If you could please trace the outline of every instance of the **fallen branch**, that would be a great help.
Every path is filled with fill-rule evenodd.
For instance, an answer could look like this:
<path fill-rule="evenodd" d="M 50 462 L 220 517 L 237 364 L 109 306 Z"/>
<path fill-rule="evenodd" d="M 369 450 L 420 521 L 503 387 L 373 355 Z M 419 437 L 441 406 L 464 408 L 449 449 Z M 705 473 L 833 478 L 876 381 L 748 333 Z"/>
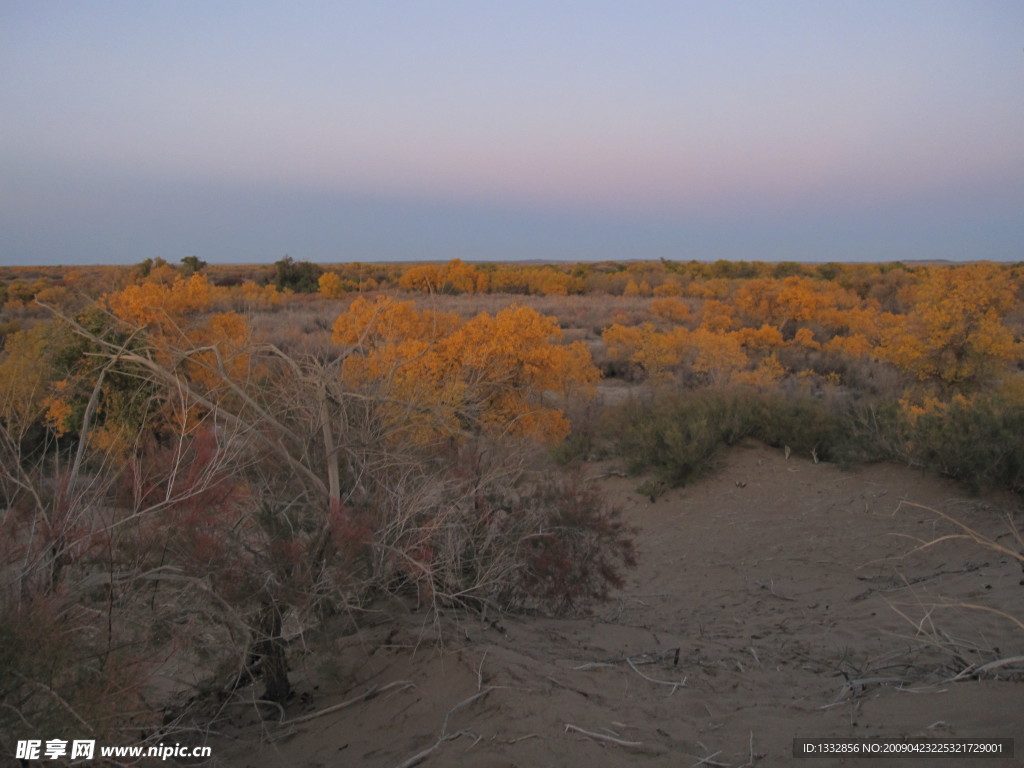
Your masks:
<path fill-rule="evenodd" d="M 591 663 L 587 663 L 573 667 L 573 671 L 583 671 L 591 669 L 613 667 L 615 663 L 607 662 L 593 662 Z"/>
<path fill-rule="evenodd" d="M 404 690 L 415 685 L 410 681 L 396 681 L 381 687 L 374 687 L 357 696 L 313 713 L 282 722 L 280 725 L 285 726 L 300 724 L 343 709 L 360 702 L 369 700 L 393 688 Z"/>
<path fill-rule="evenodd" d="M 533 738 L 540 738 L 539 734 L 534 733 L 530 733 L 507 741 L 506 743 L 511 745 L 526 740 Z"/>
<path fill-rule="evenodd" d="M 748 763 L 740 768 L 754 768 L 755 763 L 754 744 L 754 736 L 753 731 L 749 731 L 749 756 Z"/>
<path fill-rule="evenodd" d="M 642 742 L 628 741 L 611 736 L 590 731 L 583 729 L 571 724 L 565 724 L 565 732 L 575 732 L 590 738 L 597 740 L 604 741 L 626 747 L 643 747 Z"/>
<path fill-rule="evenodd" d="M 1001 659 L 981 665 L 972 665 L 962 671 L 954 677 L 950 678 L 948 682 L 954 682 L 970 678 L 978 677 L 987 672 L 996 669 L 1016 664 L 1024 664 L 1024 656 L 1016 656 Z"/>
<path fill-rule="evenodd" d="M 845 700 L 845 695 L 848 691 L 855 697 L 861 695 L 866 687 L 872 685 L 897 685 L 902 690 L 906 680 L 899 677 L 874 677 L 870 678 L 865 678 L 849 680 L 843 685 L 835 699 L 830 704 L 820 707 L 822 710 L 830 708 Z"/>
<path fill-rule="evenodd" d="M 626 657 L 614 657 L 599 661 L 586 663 L 573 667 L 574 672 L 596 668 L 609 667 L 632 660 L 633 663 L 643 665 L 664 663 L 668 658 L 672 659 L 673 666 L 678 666 L 679 662 L 681 649 L 677 647 L 668 649 L 664 652 L 646 652 Z"/>
<path fill-rule="evenodd" d="M 498 687 L 491 686 L 463 700 L 452 707 L 446 714 L 442 726 L 441 733 L 435 743 L 399 764 L 396 768 L 411 768 L 421 762 L 444 743 L 455 739 L 468 733 L 464 731 L 459 731 L 451 734 L 447 732 L 449 718 L 453 713 L 475 701 L 485 697 Z"/>
<path fill-rule="evenodd" d="M 478 691 L 482 690 L 482 682 L 483 678 L 482 673 L 484 662 L 486 658 L 488 650 L 485 650 L 479 664 L 477 672 L 478 686 Z"/>
<path fill-rule="evenodd" d="M 620 663 L 626 663 L 635 672 L 644 679 L 655 684 L 667 685 L 672 687 L 672 694 L 678 688 L 686 686 L 687 679 L 685 677 L 680 681 L 669 681 L 653 678 L 645 674 L 638 669 L 638 665 L 654 664 L 663 662 L 667 658 L 672 658 L 674 667 L 679 665 L 680 648 L 672 648 L 663 653 L 653 652 L 595 662 L 586 663 L 573 667 L 573 671 L 582 671 L 591 669 L 611 667 Z"/>
<path fill-rule="evenodd" d="M 667 681 L 656 679 L 646 675 L 639 670 L 631 658 L 627 657 L 626 661 L 633 670 L 635 672 L 644 679 L 653 683 L 671 686 L 672 690 L 671 693 L 673 693 L 680 687 L 685 687 L 687 680 L 685 677 L 679 682 Z"/>
<path fill-rule="evenodd" d="M 550 676 L 546 676 L 546 679 L 555 685 L 589 699 L 591 695 L 584 691 L 562 682 Z"/>
<path fill-rule="evenodd" d="M 903 577 L 903 584 L 880 588 L 870 588 L 849 599 L 852 602 L 863 600 L 875 593 L 888 593 L 903 590 L 913 585 L 929 581 L 947 575 L 956 575 L 969 573 L 977 571 L 984 567 L 988 566 L 988 562 L 981 564 L 968 564 L 963 569 L 949 570 L 939 570 L 933 573 L 912 578 Z M 915 542 L 920 540 L 914 538 Z"/>
<path fill-rule="evenodd" d="M 427 757 L 445 742 L 453 740 L 466 734 L 465 730 L 454 733 L 443 735 L 431 746 L 423 750 L 397 766 L 397 768 L 411 768 L 419 763 Z"/>
<path fill-rule="evenodd" d="M 720 750 L 706 757 L 699 760 L 694 764 L 693 768 L 703 765 L 715 766 L 725 768 L 730 764 L 713 760 L 713 758 L 722 752 Z"/>

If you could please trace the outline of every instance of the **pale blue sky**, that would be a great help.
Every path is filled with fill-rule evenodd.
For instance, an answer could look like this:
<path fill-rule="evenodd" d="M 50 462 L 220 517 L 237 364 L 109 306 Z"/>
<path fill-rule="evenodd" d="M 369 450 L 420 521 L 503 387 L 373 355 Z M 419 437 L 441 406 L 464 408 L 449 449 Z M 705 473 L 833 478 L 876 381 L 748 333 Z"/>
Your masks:
<path fill-rule="evenodd" d="M 1016 0 L 907 0 L 708 2 L 429 2 L 0 2 L 0 264 L 132 263 L 156 255 L 175 261 L 191 253 L 212 262 L 276 260 L 285 254 L 312 260 L 703 258 L 842 260 L 1024 258 L 1024 4 Z"/>

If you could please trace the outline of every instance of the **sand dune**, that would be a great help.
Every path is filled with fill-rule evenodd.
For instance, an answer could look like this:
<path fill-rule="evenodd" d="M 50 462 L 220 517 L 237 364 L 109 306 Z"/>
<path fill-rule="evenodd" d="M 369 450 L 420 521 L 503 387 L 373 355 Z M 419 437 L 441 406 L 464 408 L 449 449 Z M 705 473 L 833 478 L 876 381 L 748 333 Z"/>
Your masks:
<path fill-rule="evenodd" d="M 970 499 L 956 486 L 906 468 L 883 464 L 847 471 L 748 442 L 732 450 L 714 476 L 651 501 L 633 491 L 638 481 L 609 475 L 599 480 L 638 530 L 639 563 L 625 588 L 581 618 L 507 617 L 492 623 L 454 612 L 439 619 L 391 606 L 364 618 L 359 634 L 322 634 L 294 652 L 292 677 L 297 693 L 279 723 L 240 703 L 225 710 L 232 720 L 218 723 L 214 752 L 221 764 L 235 766 L 533 766 L 537 765 L 770 766 L 791 764 L 794 737 L 1011 737 L 1017 740 L 1017 761 L 985 760 L 983 766 L 1024 762 L 1024 676 L 1010 667 L 952 682 L 968 666 L 1024 654 L 1024 630 L 992 612 L 946 605 L 969 602 L 1024 617 L 1020 567 L 1012 559 L 966 542 L 953 540 L 913 554 L 915 539 L 930 540 L 955 530 L 936 514 L 906 501 L 944 510 L 997 537 L 1007 529 L 998 512 L 1014 503 L 1009 498 Z M 845 764 L 839 757 L 799 761 L 809 767 Z M 872 765 L 909 765 L 913 760 L 873 760 Z M 587 467 L 592 475 L 607 474 L 608 465 Z"/>

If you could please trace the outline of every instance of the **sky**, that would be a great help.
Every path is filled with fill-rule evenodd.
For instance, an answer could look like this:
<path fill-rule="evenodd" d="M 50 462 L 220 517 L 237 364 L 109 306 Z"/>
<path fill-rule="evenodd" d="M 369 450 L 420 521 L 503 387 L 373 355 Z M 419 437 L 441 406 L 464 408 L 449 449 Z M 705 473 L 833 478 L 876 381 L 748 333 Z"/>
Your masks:
<path fill-rule="evenodd" d="M 703 0 L 563 1 L 398 0 L 261 2 L 0 0 L 0 265 L 123 263 L 196 255 L 211 263 L 274 261 L 284 256 L 319 262 L 445 260 L 745 259 L 771 261 L 1024 260 L 1024 4 L 1017 0 L 860 0 L 856 2 Z"/>

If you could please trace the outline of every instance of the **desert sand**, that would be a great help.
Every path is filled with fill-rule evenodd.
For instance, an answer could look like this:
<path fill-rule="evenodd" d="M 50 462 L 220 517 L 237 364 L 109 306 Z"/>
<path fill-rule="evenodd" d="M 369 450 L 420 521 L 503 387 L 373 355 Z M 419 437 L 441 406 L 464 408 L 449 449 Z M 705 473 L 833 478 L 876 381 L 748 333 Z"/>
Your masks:
<path fill-rule="evenodd" d="M 1011 558 L 970 542 L 951 540 L 914 552 L 919 543 L 958 531 L 932 509 L 941 510 L 1008 544 L 1004 514 L 1018 503 L 1010 497 L 971 498 L 958 486 L 900 465 L 871 465 L 848 471 L 751 442 L 733 448 L 711 476 L 652 501 L 635 492 L 639 479 L 619 476 L 613 463 L 586 467 L 637 531 L 638 567 L 627 573 L 627 585 L 581 617 L 503 616 L 494 621 L 454 610 L 438 617 L 396 603 L 360 616 L 358 633 L 339 624 L 294 643 L 291 676 L 297 693 L 284 712 L 265 718 L 251 705 L 236 701 L 221 710 L 212 742 L 216 763 L 228 766 L 589 766 L 756 766 L 861 764 L 860 760 L 836 757 L 793 760 L 793 738 L 1016 738 L 1015 760 L 931 759 L 926 765 L 1024 765 L 1024 662 L 972 674 L 982 664 L 1024 655 L 1024 629 L 997 613 L 956 604 L 984 606 L 1024 619 L 1021 566 Z M 917 759 L 875 759 L 867 765 L 913 765 Z"/>

